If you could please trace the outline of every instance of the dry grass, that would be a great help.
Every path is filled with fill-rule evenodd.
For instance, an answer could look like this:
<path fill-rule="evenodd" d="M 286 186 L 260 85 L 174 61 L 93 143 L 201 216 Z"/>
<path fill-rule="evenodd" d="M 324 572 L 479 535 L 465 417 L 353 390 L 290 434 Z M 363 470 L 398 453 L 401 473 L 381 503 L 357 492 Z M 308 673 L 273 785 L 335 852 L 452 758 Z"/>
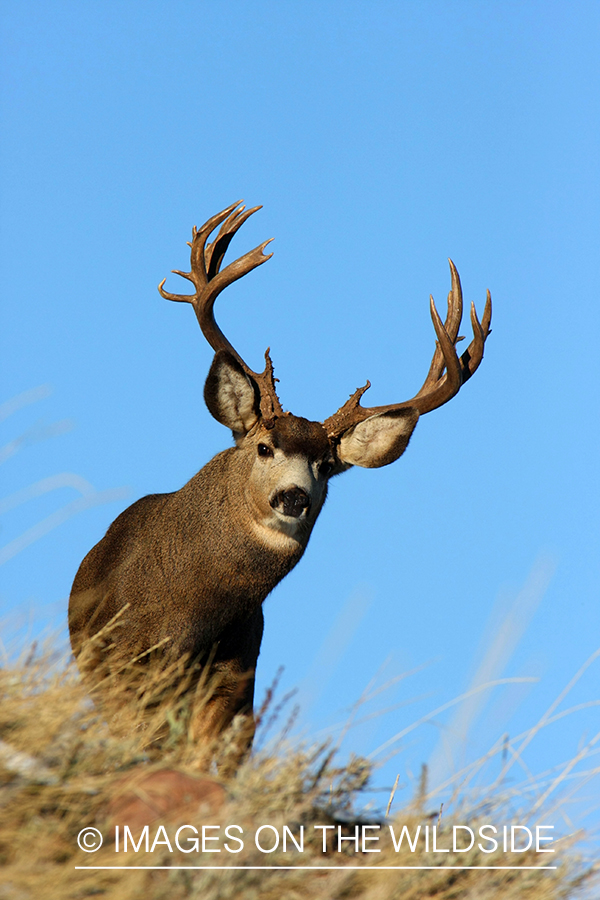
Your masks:
<path fill-rule="evenodd" d="M 583 864 L 570 840 L 558 841 L 556 854 L 481 852 L 434 854 L 425 851 L 422 842 L 413 854 L 405 842 L 397 853 L 389 837 L 389 823 L 399 832 L 403 824 L 413 830 L 437 823 L 418 802 L 387 820 L 380 816 L 380 834 L 379 853 L 355 852 L 348 841 L 340 854 L 331 838 L 327 854 L 322 850 L 322 834 L 314 825 L 342 825 L 343 835 L 354 834 L 361 798 L 371 774 L 368 762 L 355 758 L 342 768 L 326 745 L 291 749 L 282 734 L 278 744 L 247 759 L 234 775 L 222 776 L 236 752 L 235 731 L 227 733 L 216 750 L 216 781 L 222 784 L 226 801 L 217 807 L 197 802 L 175 808 L 148 825 L 151 843 L 161 824 L 174 849 L 159 843 L 153 852 L 114 852 L 115 801 L 124 793 L 124 779 L 137 779 L 138 795 L 143 796 L 143 779 L 167 769 L 198 778 L 202 759 L 188 736 L 189 712 L 185 695 L 165 691 L 164 677 L 177 682 L 180 674 L 175 669 L 148 687 L 141 699 L 138 724 L 114 737 L 90 701 L 74 668 L 48 657 L 26 659 L 0 670 L 0 898 L 60 900 L 97 896 L 131 900 L 244 898 L 363 898 L 367 900 L 472 898 L 478 900 L 554 900 L 593 895 L 591 866 Z M 223 839 L 212 845 L 222 852 L 181 852 L 173 843 L 178 825 L 221 825 L 220 836 L 228 824 L 243 828 L 244 850 L 238 854 L 225 851 Z M 286 824 L 296 837 L 304 825 L 304 851 L 260 852 L 253 841 L 257 827 L 271 824 L 281 834 Z M 501 795 L 476 808 L 462 807 L 460 822 L 474 829 L 485 822 L 504 823 Z M 77 834 L 89 825 L 98 828 L 105 837 L 104 847 L 94 854 L 78 849 Z M 81 870 L 77 866 L 116 866 L 166 866 L 155 870 Z M 450 846 L 453 820 L 444 818 L 438 836 L 439 845 Z M 255 870 L 250 866 L 287 866 L 322 866 L 322 870 Z M 448 869 L 440 866 L 520 866 L 515 870 Z M 226 866 L 225 870 L 174 869 L 178 866 Z M 557 864 L 557 870 L 541 871 L 525 867 L 551 864 Z M 436 866 L 428 869 L 384 869 L 388 866 Z M 264 846 L 269 846 L 275 833 L 264 831 Z M 131 827 L 136 840 L 142 831 Z M 263 711 L 266 721 L 273 709 Z"/>

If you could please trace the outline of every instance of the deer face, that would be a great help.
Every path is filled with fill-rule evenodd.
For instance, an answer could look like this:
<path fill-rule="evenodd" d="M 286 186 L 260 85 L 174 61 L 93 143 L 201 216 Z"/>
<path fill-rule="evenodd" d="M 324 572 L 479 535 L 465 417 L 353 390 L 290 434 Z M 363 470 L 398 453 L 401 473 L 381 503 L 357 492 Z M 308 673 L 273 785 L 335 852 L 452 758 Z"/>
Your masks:
<path fill-rule="evenodd" d="M 271 428 L 260 425 L 242 441 L 244 451 L 253 457 L 246 493 L 263 526 L 304 543 L 307 539 L 326 498 L 328 480 L 335 467 L 332 451 L 325 431 L 319 423 L 291 415 L 275 419 Z"/>
<path fill-rule="evenodd" d="M 326 498 L 328 478 L 342 468 L 337 464 L 333 448 L 322 425 L 288 413 L 263 421 L 255 387 L 232 356 L 220 350 L 215 357 L 205 387 L 205 397 L 209 410 L 216 419 L 231 429 L 236 441 L 237 451 L 244 461 L 243 495 L 252 518 L 257 527 L 305 544 Z"/>

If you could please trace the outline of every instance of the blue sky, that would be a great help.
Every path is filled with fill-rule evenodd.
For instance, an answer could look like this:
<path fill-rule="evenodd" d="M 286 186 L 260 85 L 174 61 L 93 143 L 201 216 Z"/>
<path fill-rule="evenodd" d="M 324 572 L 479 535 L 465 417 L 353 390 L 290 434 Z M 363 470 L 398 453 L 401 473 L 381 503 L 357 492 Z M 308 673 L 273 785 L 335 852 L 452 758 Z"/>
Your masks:
<path fill-rule="evenodd" d="M 449 285 L 447 256 L 456 261 L 467 299 L 482 312 L 486 287 L 492 291 L 495 318 L 481 369 L 449 405 L 422 418 L 403 459 L 382 470 L 353 470 L 335 480 L 303 561 L 265 603 L 266 632 L 258 670 L 259 697 L 283 664 L 282 692 L 298 687 L 302 708 L 298 729 L 314 735 L 344 720 L 367 686 L 396 682 L 364 704 L 342 746 L 385 761 L 377 783 L 389 786 L 399 771 L 406 799 L 422 762 L 429 762 L 438 784 L 508 734 L 509 739 L 535 725 L 600 644 L 598 489 L 597 286 L 600 211 L 599 6 L 591 2 L 171 2 L 40 2 L 3 3 L 1 188 L 3 305 L 2 362 L 3 523 L 0 609 L 8 648 L 50 629 L 64 629 L 67 596 L 79 562 L 121 510 L 143 494 L 177 489 L 231 438 L 203 405 L 202 390 L 212 355 L 188 306 L 165 303 L 155 287 L 173 268 L 186 268 L 190 228 L 239 198 L 264 206 L 234 239 L 232 258 L 272 236 L 274 257 L 219 298 L 217 317 L 227 335 L 254 369 L 270 344 L 285 408 L 322 421 L 369 377 L 371 405 L 408 399 L 422 384 L 434 348 L 428 294 L 443 308 Z M 527 789 L 537 798 L 597 733 L 597 710 L 587 705 L 541 730 L 523 752 L 528 772 L 555 771 Z M 599 764 L 593 746 L 561 786 L 576 791 L 564 822 L 597 823 L 598 784 L 581 776 Z M 554 712 L 598 700 L 600 660 L 592 663 Z M 496 679 L 528 679 L 488 688 L 441 712 L 379 752 L 390 739 L 473 688 Z M 528 777 L 519 762 L 505 776 L 516 783 Z M 484 778 L 494 779 L 502 766 L 496 757 Z"/>

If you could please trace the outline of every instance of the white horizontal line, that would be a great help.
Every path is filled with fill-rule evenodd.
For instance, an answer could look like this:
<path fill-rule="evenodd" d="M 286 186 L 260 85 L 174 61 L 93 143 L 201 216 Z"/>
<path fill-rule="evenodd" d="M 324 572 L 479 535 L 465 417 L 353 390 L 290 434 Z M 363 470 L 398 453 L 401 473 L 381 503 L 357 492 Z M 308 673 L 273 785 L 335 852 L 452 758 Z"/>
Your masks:
<path fill-rule="evenodd" d="M 359 870 L 373 870 L 377 871 L 386 870 L 556 870 L 558 866 L 365 866 L 353 866 L 349 865 L 335 866 L 232 866 L 227 866 L 76 866 L 75 869 L 82 870 L 212 870 Z"/>

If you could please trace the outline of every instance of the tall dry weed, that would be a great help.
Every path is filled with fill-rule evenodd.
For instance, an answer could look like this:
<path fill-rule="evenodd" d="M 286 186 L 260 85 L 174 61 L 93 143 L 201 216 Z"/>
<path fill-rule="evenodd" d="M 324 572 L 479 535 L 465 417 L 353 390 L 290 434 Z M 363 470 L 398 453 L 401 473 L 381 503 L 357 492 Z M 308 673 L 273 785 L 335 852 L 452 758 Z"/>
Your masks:
<path fill-rule="evenodd" d="M 238 752 L 235 728 L 229 730 L 214 749 L 208 778 L 217 787 L 201 801 L 206 782 L 206 763 L 190 736 L 189 695 L 177 689 L 182 674 L 176 666 L 164 669 L 147 684 L 135 683 L 140 697 L 140 716 L 113 732 L 87 694 L 74 667 L 51 654 L 32 655 L 0 669 L 0 898 L 60 900 L 92 896 L 148 900 L 188 898 L 298 898 L 319 900 L 354 897 L 366 900 L 472 898 L 478 900 L 553 900 L 593 895 L 593 867 L 578 856 L 573 835 L 559 839 L 551 856 L 530 850 L 518 853 L 483 852 L 475 845 L 472 850 L 433 854 L 421 838 L 412 852 L 406 839 L 396 851 L 389 827 L 397 840 L 404 825 L 408 836 L 431 834 L 436 824 L 438 844 L 449 847 L 454 823 L 468 824 L 475 832 L 483 823 L 506 821 L 501 785 L 475 805 L 459 797 L 452 817 L 433 809 L 424 772 L 413 804 L 386 819 L 384 814 L 361 816 L 361 799 L 372 778 L 372 766 L 366 759 L 354 758 L 342 766 L 329 742 L 292 746 L 283 735 L 268 748 L 258 749 L 235 770 L 228 763 Z M 130 830 L 139 848 L 123 849 L 125 809 L 147 813 L 155 801 L 163 804 L 148 824 L 149 849 L 146 853 L 142 820 Z M 177 847 L 174 836 L 181 825 L 210 827 L 205 849 L 189 852 L 192 829 L 181 832 L 183 850 Z M 83 828 L 98 828 L 105 844 L 95 853 L 82 852 L 76 840 Z M 243 839 L 243 851 L 225 850 L 224 828 L 236 824 Z M 259 713 L 266 727 L 278 711 L 272 698 Z M 171 787 L 159 797 L 151 792 L 160 779 Z M 180 797 L 172 786 L 178 777 L 183 788 Z M 337 839 L 359 837 L 358 853 L 353 839 L 337 844 Z M 302 852 L 292 842 L 305 835 Z M 550 858 L 555 869 L 539 869 Z M 115 827 L 118 823 L 120 845 L 116 850 Z M 288 828 L 286 850 L 280 839 Z M 115 683 L 115 701 L 123 686 Z M 258 847 L 255 832 L 263 826 Z"/>

